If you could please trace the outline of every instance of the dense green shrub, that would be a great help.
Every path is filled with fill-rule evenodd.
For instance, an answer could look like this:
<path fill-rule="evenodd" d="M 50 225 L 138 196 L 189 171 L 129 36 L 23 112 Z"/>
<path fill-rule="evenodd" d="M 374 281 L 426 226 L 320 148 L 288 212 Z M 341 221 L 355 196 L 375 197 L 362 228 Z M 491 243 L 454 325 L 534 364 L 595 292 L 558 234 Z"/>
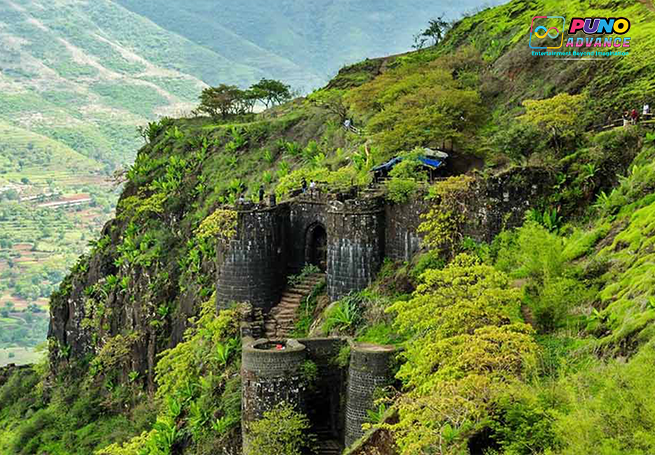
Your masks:
<path fill-rule="evenodd" d="M 543 151 L 546 145 L 546 139 L 542 130 L 531 124 L 527 123 L 511 122 L 509 125 L 501 129 L 494 137 L 494 144 L 498 151 L 507 155 L 513 160 L 518 162 L 534 154 Z"/>
<path fill-rule="evenodd" d="M 395 325 L 400 334 L 409 338 L 402 356 L 407 360 L 400 368 L 397 377 L 402 380 L 407 393 L 399 399 L 400 423 L 388 426 L 395 434 L 402 453 L 423 453 L 439 449 L 441 453 L 460 453 L 464 448 L 468 438 L 483 428 L 491 410 L 490 404 L 507 385 L 519 380 L 530 378 L 535 371 L 537 360 L 537 347 L 528 326 L 517 322 L 520 297 L 518 290 L 510 288 L 508 276 L 464 253 L 458 256 L 442 270 L 427 270 L 411 300 L 396 302 L 387 310 L 396 315 Z"/>
<path fill-rule="evenodd" d="M 248 431 L 249 435 L 249 450 L 252 455 L 269 455 L 273 454 L 286 455 L 302 455 L 308 452 L 313 452 L 315 448 L 315 437 L 309 432 L 311 426 L 308 418 L 304 415 L 295 411 L 291 405 L 284 403 L 273 410 L 264 413 L 263 418 L 249 425 Z"/>
<path fill-rule="evenodd" d="M 362 321 L 362 316 L 363 308 L 365 304 L 365 300 L 361 294 L 353 293 L 343 298 L 327 311 L 325 322 L 323 325 L 323 330 L 325 334 L 330 334 L 336 331 L 342 333 L 350 333 L 354 331 Z"/>

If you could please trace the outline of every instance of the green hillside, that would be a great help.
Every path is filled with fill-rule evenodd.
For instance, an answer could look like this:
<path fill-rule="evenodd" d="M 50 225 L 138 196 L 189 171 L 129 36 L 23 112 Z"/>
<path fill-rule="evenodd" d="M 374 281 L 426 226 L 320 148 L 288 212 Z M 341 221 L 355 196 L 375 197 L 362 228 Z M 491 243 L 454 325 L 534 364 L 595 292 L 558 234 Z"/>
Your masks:
<path fill-rule="evenodd" d="M 215 302 L 218 245 L 234 236 L 235 202 L 242 195 L 256 201 L 259 185 L 283 202 L 306 180 L 333 194 L 376 191 L 391 203 L 417 202 L 429 207 L 419 229 L 425 237 L 422 251 L 409 262 L 386 259 L 376 283 L 331 304 L 323 286 L 315 288 L 296 313 L 294 337 L 348 336 L 359 342 L 389 344 L 400 348 L 393 389 L 376 390 L 377 407 L 368 414 L 372 437 L 356 443 L 349 453 L 472 455 L 646 455 L 655 452 L 655 408 L 649 398 L 655 385 L 655 255 L 655 123 L 649 116 L 632 125 L 613 125 L 623 112 L 654 101 L 651 47 L 655 46 L 655 8 L 650 1 L 600 0 L 588 5 L 557 0 L 516 0 L 459 20 L 438 45 L 417 52 L 364 61 L 345 68 L 323 89 L 262 113 L 216 118 L 188 116 L 151 123 L 144 132 L 145 143 L 127 172 L 115 216 L 50 298 L 51 328 L 48 359 L 31 371 L 18 372 L 0 390 L 0 452 L 11 454 L 62 454 L 131 455 L 239 453 L 241 442 L 240 322 L 246 310 L 239 305 L 218 312 Z M 565 60 L 532 56 L 526 31 L 533 16 L 546 12 L 562 15 L 630 18 L 631 55 L 590 60 Z M 289 453 L 311 441 L 301 413 L 281 410 L 258 422 L 253 453 Z M 450 144 L 451 176 L 430 182 L 418 160 L 425 147 L 438 148 Z M 514 197 L 514 192 L 534 194 L 527 207 L 514 207 L 490 227 L 491 216 Z M 404 160 L 374 189 L 372 168 L 398 155 Z M 312 387 L 317 366 L 304 363 L 302 387 Z M 16 331 L 19 315 L 7 309 L 0 321 Z M 4 254 L 33 255 L 25 246 L 11 245 Z M 18 130 L 7 127 L 17 147 L 27 147 Z M 336 366 L 347 363 L 350 352 L 344 348 L 333 360 Z M 344 119 L 352 119 L 357 130 L 344 130 Z M 60 214 L 53 224 L 77 222 Z M 36 250 L 58 247 L 46 241 Z M 12 223 L 10 210 L 0 221 Z"/>
<path fill-rule="evenodd" d="M 482 2 L 468 0 L 456 4 L 415 0 L 399 2 L 387 0 L 371 3 L 342 0 L 326 2 L 318 0 L 275 3 L 260 0 L 220 3 L 204 0 L 195 0 L 183 3 L 167 0 L 118 0 L 119 4 L 150 19 L 167 30 L 171 30 L 230 59 L 263 69 L 268 73 L 295 86 L 313 89 L 325 82 L 328 74 L 332 74 L 342 66 L 365 58 L 405 52 L 411 47 L 413 35 L 431 18 L 444 14 L 451 20 L 479 6 Z"/>
<path fill-rule="evenodd" d="M 201 90 L 209 84 L 223 83 L 247 86 L 265 77 L 276 77 L 297 88 L 313 88 L 325 83 L 328 74 L 344 63 L 368 55 L 389 53 L 410 48 L 412 32 L 427 20 L 414 12 L 419 5 L 384 5 L 384 13 L 374 22 L 370 22 L 370 10 L 332 5 L 295 3 L 289 10 L 280 12 L 272 5 L 259 2 L 233 2 L 226 6 L 203 2 L 168 2 L 167 6 L 150 2 L 80 1 L 0 0 L 0 134 L 0 201 L 10 223 L 4 223 L 0 238 L 6 245 L 0 258 L 0 306 L 8 302 L 24 304 L 29 298 L 15 279 L 51 286 L 59 284 L 42 275 L 43 267 L 53 267 L 60 273 L 72 266 L 72 259 L 86 248 L 89 235 L 105 223 L 114 207 L 117 194 L 114 172 L 133 162 L 136 150 L 144 143 L 136 128 L 161 117 L 187 115 L 195 106 Z M 348 42 L 341 41 L 345 34 L 333 30 L 311 34 L 317 27 L 312 17 L 321 17 L 337 25 L 348 20 L 348 28 L 367 27 L 368 33 Z M 49 202 L 91 197 L 90 204 L 47 210 L 29 198 L 46 194 Z M 62 216 L 71 220 L 63 234 L 47 225 Z M 413 17 L 412 22 L 396 28 L 394 11 L 398 18 Z M 13 250 L 15 244 L 29 244 L 34 254 Z M 40 245 L 59 245 L 55 256 L 51 248 L 40 250 Z M 30 303 L 44 304 L 43 295 Z M 20 261 L 8 261 L 18 255 L 26 256 Z"/>

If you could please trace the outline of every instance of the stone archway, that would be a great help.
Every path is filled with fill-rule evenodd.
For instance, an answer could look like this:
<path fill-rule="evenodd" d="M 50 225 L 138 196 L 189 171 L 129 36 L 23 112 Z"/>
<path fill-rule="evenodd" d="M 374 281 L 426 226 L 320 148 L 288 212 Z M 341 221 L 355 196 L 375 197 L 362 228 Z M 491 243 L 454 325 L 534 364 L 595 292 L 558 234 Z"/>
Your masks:
<path fill-rule="evenodd" d="M 317 266 L 324 272 L 327 270 L 327 233 L 325 227 L 320 223 L 315 223 L 307 229 L 305 245 L 305 263 Z"/>

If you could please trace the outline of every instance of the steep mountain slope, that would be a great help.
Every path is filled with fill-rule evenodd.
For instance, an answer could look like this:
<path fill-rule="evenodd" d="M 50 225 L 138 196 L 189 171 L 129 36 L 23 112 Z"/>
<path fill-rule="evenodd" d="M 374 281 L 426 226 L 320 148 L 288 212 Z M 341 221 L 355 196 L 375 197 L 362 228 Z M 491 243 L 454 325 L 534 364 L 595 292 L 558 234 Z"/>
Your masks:
<path fill-rule="evenodd" d="M 412 38 L 430 19 L 443 14 L 450 19 L 481 5 L 479 1 L 469 0 L 455 4 L 417 0 L 400 2 L 388 0 L 371 3 L 342 0 L 330 1 L 293 1 L 272 3 L 260 0 L 216 3 L 211 1 L 197 0 L 181 3 L 168 0 L 117 0 L 121 5 L 150 19 L 163 27 L 228 57 L 269 71 L 276 77 L 307 89 L 314 89 L 341 66 L 370 57 L 405 52 L 412 43 Z M 313 78 L 303 78 L 299 68 L 312 72 Z"/>
<path fill-rule="evenodd" d="M 653 247 L 655 228 L 655 148 L 651 122 L 616 128 L 605 124 L 625 109 L 652 99 L 653 76 L 642 65 L 652 57 L 654 14 L 642 1 L 595 1 L 592 8 L 557 0 L 517 0 L 460 21 L 439 46 L 416 53 L 362 62 L 345 69 L 324 89 L 254 117 L 167 119 L 148 126 L 147 141 L 128 173 L 115 218 L 107 224 L 90 254 L 83 256 L 51 299 L 49 363 L 35 372 L 21 371 L 0 389 L 0 450 L 9 453 L 97 453 L 102 455 L 231 452 L 239 449 L 239 319 L 249 311 L 241 306 L 218 312 L 215 304 L 217 247 L 235 235 L 234 203 L 241 194 L 256 200 L 260 184 L 283 200 L 300 187 L 303 178 L 345 198 L 359 190 L 378 192 L 394 203 L 414 201 L 428 208 L 421 229 L 425 239 L 423 253 L 409 262 L 386 261 L 375 284 L 328 307 L 325 295 L 301 304 L 297 333 L 350 335 L 362 342 L 399 344 L 403 349 L 394 392 L 383 397 L 391 411 L 370 410 L 375 432 L 388 435 L 361 442 L 353 453 L 375 453 L 379 439 L 396 441 L 393 453 L 490 454 L 649 454 L 655 450 L 655 410 L 648 398 L 655 384 L 653 354 L 655 309 Z M 624 16 L 632 20 L 635 55 L 604 60 L 559 61 L 531 56 L 527 43 L 526 23 L 545 10 L 575 15 Z M 424 147 L 438 148 L 452 143 L 450 179 L 429 183 L 418 159 Z M 373 167 L 399 154 L 404 158 L 382 186 L 371 188 Z M 517 209 L 491 217 L 492 212 L 511 203 L 517 191 L 529 194 L 541 185 L 547 188 Z M 361 134 L 343 130 L 343 117 L 353 118 Z"/>
<path fill-rule="evenodd" d="M 325 82 L 327 74 L 353 58 L 408 49 L 413 35 L 428 20 L 415 12 L 419 4 L 385 4 L 372 8 L 342 4 L 297 2 L 283 5 L 263 2 L 176 2 L 54 1 L 0 0 L 0 44 L 4 50 L 0 58 L 0 126 L 5 133 L 0 141 L 0 194 L 4 228 L 0 233 L 0 307 L 13 302 L 21 309 L 35 302 L 43 305 L 50 288 L 59 282 L 44 270 L 54 268 L 63 273 L 86 247 L 88 234 L 97 231 L 112 210 L 117 196 L 110 178 L 115 169 L 133 161 L 135 150 L 143 143 L 135 129 L 152 119 L 189 112 L 195 105 L 201 89 L 209 84 L 225 83 L 246 86 L 264 77 L 277 77 L 297 88 L 314 88 Z M 60 202 L 71 223 L 60 223 L 54 209 Z M 330 31 L 320 21 L 334 25 Z M 90 200 L 79 206 L 74 200 Z M 375 17 L 374 10 L 384 11 Z M 43 207 L 48 201 L 56 205 Z"/>

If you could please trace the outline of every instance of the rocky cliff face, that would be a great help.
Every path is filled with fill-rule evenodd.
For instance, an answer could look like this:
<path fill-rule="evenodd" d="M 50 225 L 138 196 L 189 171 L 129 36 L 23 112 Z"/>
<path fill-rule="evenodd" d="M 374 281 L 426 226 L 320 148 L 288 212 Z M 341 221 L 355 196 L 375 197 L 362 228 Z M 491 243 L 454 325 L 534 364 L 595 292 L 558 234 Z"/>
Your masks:
<path fill-rule="evenodd" d="M 88 254 L 82 257 L 51 299 L 51 321 L 49 333 L 51 365 L 55 373 L 64 367 L 93 360 L 113 367 L 104 374 L 116 375 L 119 381 L 125 380 L 130 372 L 138 373 L 140 380 L 152 390 L 156 354 L 181 342 L 190 318 L 198 314 L 200 303 L 206 301 L 215 290 L 217 235 L 198 235 L 202 222 L 220 206 L 247 186 L 249 178 L 258 177 L 257 165 L 262 161 L 258 149 L 277 150 L 275 143 L 320 138 L 325 127 L 320 111 L 311 111 L 311 115 L 299 116 L 278 112 L 274 118 L 236 130 L 228 126 L 205 130 L 208 120 L 165 121 L 150 126 L 148 144 L 140 150 L 136 163 L 124 176 L 125 184 L 115 218 L 108 223 Z"/>

